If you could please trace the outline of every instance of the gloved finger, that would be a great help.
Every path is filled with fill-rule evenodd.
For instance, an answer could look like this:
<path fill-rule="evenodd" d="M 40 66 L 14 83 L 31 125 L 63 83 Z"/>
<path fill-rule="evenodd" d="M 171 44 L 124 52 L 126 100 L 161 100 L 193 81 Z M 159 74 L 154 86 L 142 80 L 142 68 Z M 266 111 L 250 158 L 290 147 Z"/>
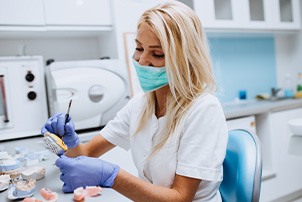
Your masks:
<path fill-rule="evenodd" d="M 54 131 L 51 124 L 51 121 L 48 120 L 45 124 L 41 129 L 41 134 L 43 134 L 48 131 L 51 133 L 54 133 Z"/>
<path fill-rule="evenodd" d="M 65 168 L 67 167 L 68 169 L 69 163 L 69 158 L 63 155 L 55 161 L 55 165 L 60 168 L 61 172 L 63 173 Z"/>
<path fill-rule="evenodd" d="M 41 129 L 41 134 L 43 134 L 48 131 L 50 130 L 47 130 L 45 124 Z"/>
<path fill-rule="evenodd" d="M 57 127 L 56 125 L 57 129 L 57 134 L 61 136 L 63 136 L 65 133 L 65 117 L 62 113 L 62 115 L 58 116 L 57 121 Z"/>
<path fill-rule="evenodd" d="M 71 186 L 69 186 L 65 183 L 64 182 L 62 189 L 62 190 L 64 193 L 68 193 L 73 192 L 73 190 Z"/>
<path fill-rule="evenodd" d="M 57 129 L 57 117 L 55 117 L 50 121 L 50 125 L 52 129 L 54 134 L 59 135 Z"/>
<path fill-rule="evenodd" d="M 65 126 L 66 132 L 68 134 L 73 134 L 75 130 L 74 127 L 74 125 L 72 121 L 68 121 L 70 122 L 67 122 Z"/>
<path fill-rule="evenodd" d="M 60 156 L 64 155 L 65 151 L 63 150 L 60 150 L 60 152 L 59 150 L 57 154 L 60 158 Z"/>
<path fill-rule="evenodd" d="M 60 180 L 65 183 L 67 182 L 66 176 L 63 172 L 60 176 Z"/>
<path fill-rule="evenodd" d="M 58 119 L 56 118 L 62 115 L 64 115 L 64 113 L 58 113 L 54 115 L 49 118 L 48 120 L 51 121 L 54 119 Z"/>

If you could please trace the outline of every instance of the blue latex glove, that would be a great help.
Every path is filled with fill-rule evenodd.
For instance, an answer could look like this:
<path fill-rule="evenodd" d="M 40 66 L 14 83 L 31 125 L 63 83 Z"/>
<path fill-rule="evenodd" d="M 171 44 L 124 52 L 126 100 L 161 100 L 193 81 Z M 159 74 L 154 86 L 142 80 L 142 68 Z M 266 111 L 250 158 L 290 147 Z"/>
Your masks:
<path fill-rule="evenodd" d="M 59 113 L 49 118 L 48 120 L 42 128 L 41 130 L 41 134 L 43 134 L 48 131 L 49 132 L 55 134 L 60 137 L 63 137 L 63 140 L 69 149 L 70 148 L 76 147 L 79 143 L 79 138 L 76 132 L 75 133 L 75 128 L 71 118 L 71 116 L 70 115 L 66 124 L 65 123 L 65 113 Z"/>
<path fill-rule="evenodd" d="M 88 157 L 84 156 L 80 156 L 76 158 L 70 158 L 63 155 L 56 160 L 55 164 L 60 168 L 61 174 L 60 178 L 64 183 L 62 190 L 64 193 L 73 192 L 76 188 L 80 187 L 93 186 L 112 187 L 115 179 L 120 169 L 119 166 L 110 163 L 97 158 Z"/>

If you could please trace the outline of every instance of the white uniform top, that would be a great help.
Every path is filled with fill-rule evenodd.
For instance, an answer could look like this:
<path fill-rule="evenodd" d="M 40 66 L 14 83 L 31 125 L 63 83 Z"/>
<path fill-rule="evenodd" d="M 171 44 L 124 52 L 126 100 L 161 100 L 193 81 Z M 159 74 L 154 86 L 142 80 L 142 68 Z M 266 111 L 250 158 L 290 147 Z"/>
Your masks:
<path fill-rule="evenodd" d="M 101 135 L 110 142 L 127 150 L 131 149 L 133 160 L 138 170 L 139 177 L 154 184 L 166 187 L 171 187 L 174 181 L 175 173 L 179 175 L 195 178 L 202 179 L 193 201 L 210 201 L 212 202 L 221 201 L 221 197 L 218 189 L 222 180 L 223 174 L 223 169 L 222 165 L 226 152 L 227 136 L 227 131 L 226 120 L 220 103 L 216 97 L 207 93 L 196 99 L 192 106 L 182 120 L 177 129 L 181 131 L 179 136 L 173 135 L 164 146 L 151 160 L 147 161 L 153 147 L 160 139 L 160 134 L 165 122 L 165 116 L 158 119 L 153 115 L 144 129 L 136 135 L 133 135 L 138 125 L 140 116 L 140 112 L 144 103 L 146 102 L 146 98 L 143 93 L 135 95 L 117 114 L 116 117 L 107 124 L 101 131 Z"/>

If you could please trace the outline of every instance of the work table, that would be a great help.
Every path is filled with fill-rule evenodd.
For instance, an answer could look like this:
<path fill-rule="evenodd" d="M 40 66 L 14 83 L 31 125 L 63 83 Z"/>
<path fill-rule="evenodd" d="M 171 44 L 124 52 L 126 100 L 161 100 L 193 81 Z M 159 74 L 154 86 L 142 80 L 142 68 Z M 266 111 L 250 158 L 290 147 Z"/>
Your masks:
<path fill-rule="evenodd" d="M 235 118 L 247 116 L 261 114 L 286 110 L 302 107 L 302 99 L 285 99 L 281 100 L 277 100 L 275 101 L 265 100 L 260 101 L 254 100 L 250 100 L 242 101 L 231 103 L 222 103 L 223 107 L 226 118 L 227 119 L 233 119 Z"/>
<path fill-rule="evenodd" d="M 50 152 L 50 157 L 48 160 L 40 162 L 39 165 L 45 166 L 46 170 L 45 177 L 40 180 L 36 181 L 36 188 L 33 197 L 42 200 L 42 197 L 39 192 L 41 188 L 45 187 L 50 189 L 55 192 L 59 194 L 58 202 L 62 201 L 66 202 L 70 201 L 74 201 L 73 198 L 73 193 L 65 194 L 62 191 L 62 187 L 63 183 L 60 179 L 60 175 L 61 173 L 59 169 L 54 165 L 55 161 L 58 157 L 54 154 Z M 21 139 L 1 142 L 1 146 L 3 146 L 8 153 L 12 155 L 15 154 L 15 147 L 27 147 L 31 151 L 41 151 L 47 149 L 47 148 L 43 141 L 43 137 L 33 137 L 29 138 Z M 120 202 L 131 201 L 125 197 L 114 190 L 107 188 L 103 188 L 102 193 L 101 191 L 101 196 L 95 197 L 89 197 L 84 200 L 88 202 L 99 201 L 109 201 Z M 8 201 L 6 202 L 12 201 L 7 198 L 7 190 L 0 192 L 0 201 Z"/>

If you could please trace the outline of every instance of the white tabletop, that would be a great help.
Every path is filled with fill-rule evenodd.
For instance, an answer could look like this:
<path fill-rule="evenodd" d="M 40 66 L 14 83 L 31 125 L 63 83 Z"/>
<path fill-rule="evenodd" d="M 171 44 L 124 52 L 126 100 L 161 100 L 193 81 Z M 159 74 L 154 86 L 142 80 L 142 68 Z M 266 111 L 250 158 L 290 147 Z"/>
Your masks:
<path fill-rule="evenodd" d="M 33 196 L 34 197 L 41 200 L 43 199 L 39 193 L 40 189 L 44 187 L 56 192 L 59 194 L 58 202 L 64 202 L 73 201 L 73 193 L 66 194 L 61 191 L 63 183 L 60 179 L 60 170 L 53 164 L 58 157 L 54 154 L 50 152 L 51 156 L 48 160 L 40 162 L 39 165 L 43 165 L 46 169 L 46 173 L 44 178 L 36 182 L 36 187 L 35 192 Z M 26 147 L 30 150 L 35 151 L 39 151 L 47 149 L 43 141 L 42 137 L 34 137 L 30 138 L 0 142 L 1 147 L 3 146 L 9 154 L 15 154 L 15 147 L 19 146 L 20 147 Z M 112 189 L 107 188 L 103 188 L 100 196 L 86 198 L 85 201 L 89 202 L 98 201 L 119 202 L 132 201 Z M 0 201 L 11 201 L 7 197 L 7 190 L 0 193 Z"/>

